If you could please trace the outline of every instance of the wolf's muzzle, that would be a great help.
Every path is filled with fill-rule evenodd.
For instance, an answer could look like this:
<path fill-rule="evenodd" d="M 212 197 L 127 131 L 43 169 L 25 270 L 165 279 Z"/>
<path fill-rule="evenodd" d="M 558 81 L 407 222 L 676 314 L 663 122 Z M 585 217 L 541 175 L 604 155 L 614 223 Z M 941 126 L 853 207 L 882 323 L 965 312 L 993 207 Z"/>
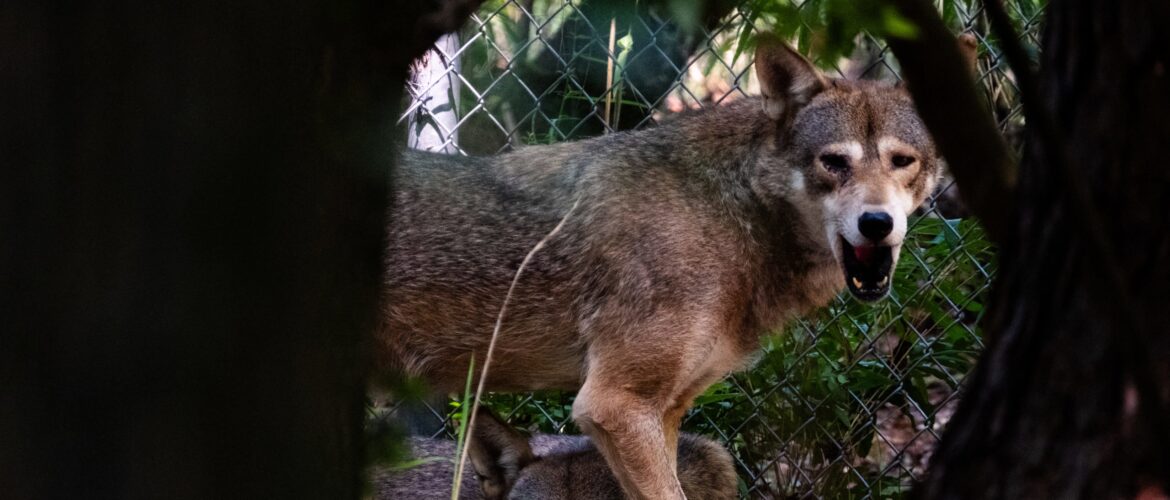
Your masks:
<path fill-rule="evenodd" d="M 878 300 L 884 297 L 889 291 L 894 257 L 892 246 L 853 246 L 846 239 L 841 237 L 842 261 L 848 290 L 858 299 L 869 302 Z"/>

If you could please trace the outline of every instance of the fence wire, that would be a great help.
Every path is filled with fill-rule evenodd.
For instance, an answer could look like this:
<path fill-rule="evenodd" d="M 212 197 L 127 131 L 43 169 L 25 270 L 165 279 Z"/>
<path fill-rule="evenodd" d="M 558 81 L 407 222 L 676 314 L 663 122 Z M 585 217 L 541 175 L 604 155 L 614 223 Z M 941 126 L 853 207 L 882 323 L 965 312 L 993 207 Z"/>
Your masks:
<path fill-rule="evenodd" d="M 977 324 L 995 267 L 994 253 L 977 223 L 969 218 L 949 180 L 913 218 L 890 298 L 873 307 L 842 296 L 819 312 L 764 340 L 760 358 L 752 370 L 731 376 L 704 393 L 684 420 L 684 430 L 718 438 L 734 455 L 743 498 L 900 498 L 925 472 L 931 453 L 963 393 L 963 380 L 983 346 Z M 673 20 L 688 14 L 644 4 L 619 13 L 609 3 L 586 0 L 498 0 L 486 2 L 462 32 L 445 36 L 416 68 L 405 113 L 409 147 L 458 154 L 494 154 L 527 144 L 544 144 L 651 126 L 673 113 L 719 105 L 759 91 L 744 41 L 769 24 L 759 1 L 711 2 L 705 11 L 688 13 L 700 29 L 685 31 Z M 974 33 L 979 43 L 978 79 L 1005 135 L 1017 144 L 1023 120 L 1013 78 L 988 31 L 980 2 L 956 0 L 937 3 L 953 30 Z M 514 424 L 539 432 L 578 432 L 571 420 L 571 393 L 492 394 L 486 404 Z M 899 79 L 898 65 L 882 40 L 862 33 L 846 57 L 814 61 L 831 74 L 850 79 Z M 396 403 L 377 411 L 382 418 L 404 417 L 416 433 L 450 437 L 461 412 L 456 402 L 432 400 L 416 404 Z M 1043 0 L 1007 1 L 1025 47 L 1037 48 Z M 800 50 L 816 45 L 817 0 L 775 2 L 791 7 L 803 29 L 790 30 Z"/>

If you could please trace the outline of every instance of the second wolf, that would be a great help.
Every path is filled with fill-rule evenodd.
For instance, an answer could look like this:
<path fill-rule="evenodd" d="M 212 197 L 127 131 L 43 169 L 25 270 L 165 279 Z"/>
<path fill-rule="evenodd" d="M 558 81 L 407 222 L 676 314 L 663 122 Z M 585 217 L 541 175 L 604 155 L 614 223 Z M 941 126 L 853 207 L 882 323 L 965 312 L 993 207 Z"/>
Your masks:
<path fill-rule="evenodd" d="M 520 277 L 501 330 L 487 384 L 490 390 L 580 389 L 573 406 L 574 419 L 594 440 L 631 498 L 683 498 L 675 472 L 679 422 L 697 394 L 731 371 L 745 367 L 763 334 L 826 303 L 844 287 L 861 300 L 877 300 L 887 293 L 911 212 L 922 203 L 935 184 L 941 161 L 905 90 L 896 86 L 829 79 L 783 43 L 762 39 L 754 60 L 764 96 L 679 117 L 656 128 L 571 143 L 525 148 L 497 157 L 469 158 L 406 152 L 396 183 L 386 277 L 385 321 L 378 343 L 381 368 L 423 377 L 440 390 L 463 388 L 471 357 L 482 366 L 496 318 L 515 272 L 527 253 L 563 219 L 563 226 Z"/>
<path fill-rule="evenodd" d="M 601 455 L 586 436 L 540 434 L 527 438 L 488 411 L 480 407 L 476 421 L 476 429 L 469 442 L 469 466 L 462 480 L 459 498 L 466 500 L 500 500 L 505 498 L 520 500 L 617 500 L 623 497 L 617 481 Z M 379 500 L 418 499 L 446 500 L 450 498 L 455 466 L 451 458 L 457 455 L 455 441 L 412 437 L 409 441 L 413 456 L 426 462 L 403 470 L 374 469 L 371 473 L 374 497 Z M 690 500 L 729 500 L 737 496 L 737 484 L 732 457 L 720 444 L 700 436 L 681 434 L 679 438 L 678 475 L 683 490 Z"/>

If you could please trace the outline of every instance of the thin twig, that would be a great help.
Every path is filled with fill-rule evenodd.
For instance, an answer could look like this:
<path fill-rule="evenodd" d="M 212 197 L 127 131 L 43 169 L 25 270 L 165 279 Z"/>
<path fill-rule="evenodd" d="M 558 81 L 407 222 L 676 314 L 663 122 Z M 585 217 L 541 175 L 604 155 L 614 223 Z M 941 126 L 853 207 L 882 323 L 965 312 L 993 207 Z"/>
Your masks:
<path fill-rule="evenodd" d="M 1023 47 L 1005 11 L 1001 0 L 985 0 L 984 4 L 990 27 L 992 31 L 999 40 L 1000 49 L 1006 57 L 1009 65 L 1016 77 L 1016 83 L 1021 93 L 1021 101 L 1026 105 L 1025 113 L 1029 112 L 1027 105 L 1039 105 L 1039 89 L 1030 59 Z"/>
<path fill-rule="evenodd" d="M 614 56 L 616 33 L 616 18 L 611 18 L 608 45 L 608 54 L 606 80 L 606 86 L 607 90 L 604 117 L 607 128 L 612 130 L 613 124 L 611 121 L 611 114 L 612 98 L 615 90 L 613 88 L 614 62 Z"/>
<path fill-rule="evenodd" d="M 580 201 L 578 197 L 556 226 L 528 252 L 515 273 L 512 281 L 501 305 L 487 350 L 470 410 L 465 409 L 464 415 L 467 419 L 467 427 L 464 436 L 464 443 L 456 468 L 453 489 L 453 495 L 457 495 L 463 472 L 464 464 L 468 457 L 469 446 L 474 430 L 475 418 L 484 389 L 497 339 L 501 330 L 508 304 L 523 272 L 536 253 L 544 247 L 548 241 L 560 231 L 578 206 Z"/>

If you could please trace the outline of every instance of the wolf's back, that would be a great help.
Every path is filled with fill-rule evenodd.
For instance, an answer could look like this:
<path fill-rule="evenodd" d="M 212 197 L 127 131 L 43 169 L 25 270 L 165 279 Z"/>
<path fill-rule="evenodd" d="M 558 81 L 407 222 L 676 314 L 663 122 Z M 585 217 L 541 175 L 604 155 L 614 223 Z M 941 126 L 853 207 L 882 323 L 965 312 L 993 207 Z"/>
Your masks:
<path fill-rule="evenodd" d="M 525 254 L 559 222 L 574 200 L 577 171 L 572 164 L 583 160 L 574 150 L 580 145 L 535 147 L 491 158 L 473 158 L 406 151 L 395 179 L 388 243 L 383 342 L 390 351 L 379 354 L 389 368 L 429 379 L 433 387 L 462 386 L 470 352 L 483 353 L 508 286 Z M 550 385 L 569 386 L 577 383 L 579 374 L 566 368 L 579 364 L 579 352 L 565 350 L 566 339 L 532 334 L 534 329 L 571 331 L 571 309 L 563 304 L 571 295 L 564 285 L 572 281 L 574 239 L 580 237 L 580 231 L 565 230 L 559 243 L 540 253 L 525 271 L 504 335 L 522 339 L 512 353 L 555 351 L 532 363 L 507 363 L 503 356 L 493 371 L 494 380 L 506 381 L 510 371 L 537 370 Z"/>
<path fill-rule="evenodd" d="M 395 197 L 390 215 L 389 285 L 409 285 L 412 280 L 449 278 L 451 274 L 495 276 L 496 272 L 510 273 L 515 267 L 513 261 L 520 257 L 554 225 L 571 199 L 571 190 L 563 172 L 546 161 L 541 165 L 530 165 L 531 158 L 514 154 L 490 158 L 474 158 L 414 152 L 406 152 L 395 180 Z M 539 167 L 545 167 L 543 172 L 533 173 Z"/>

